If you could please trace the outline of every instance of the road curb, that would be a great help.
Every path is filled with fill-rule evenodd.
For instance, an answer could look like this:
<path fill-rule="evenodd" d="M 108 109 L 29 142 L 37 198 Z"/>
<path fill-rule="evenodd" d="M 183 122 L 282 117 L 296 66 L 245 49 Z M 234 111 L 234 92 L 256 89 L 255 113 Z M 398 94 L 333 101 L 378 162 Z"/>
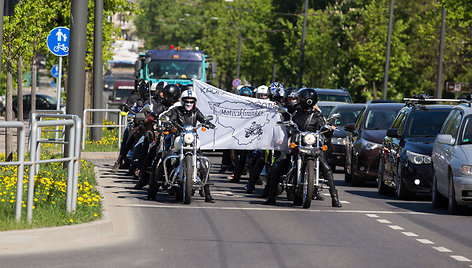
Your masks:
<path fill-rule="evenodd" d="M 113 224 L 110 216 L 104 189 L 99 184 L 100 171 L 95 165 L 94 170 L 97 180 L 98 185 L 97 189 L 102 197 L 102 207 L 103 219 L 87 223 L 72 225 L 55 227 L 21 230 L 6 231 L 0 232 L 0 249 L 6 250 L 22 248 L 33 248 L 42 247 L 47 244 L 64 243 L 72 243 L 92 239 L 104 238 L 112 236 L 114 232 Z M 0 256 L 3 252 L 0 250 Z"/>

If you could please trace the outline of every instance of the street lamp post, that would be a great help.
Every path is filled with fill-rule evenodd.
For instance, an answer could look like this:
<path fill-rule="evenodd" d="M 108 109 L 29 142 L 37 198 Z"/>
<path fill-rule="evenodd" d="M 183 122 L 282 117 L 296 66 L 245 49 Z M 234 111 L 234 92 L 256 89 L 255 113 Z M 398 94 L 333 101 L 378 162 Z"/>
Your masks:
<path fill-rule="evenodd" d="M 392 30 L 393 26 L 394 6 L 394 0 L 391 0 L 390 4 L 389 17 L 389 22 L 387 40 L 387 44 L 386 59 L 385 68 L 384 81 L 383 94 L 382 99 L 385 100 L 387 99 L 387 92 L 389 73 L 390 52 L 391 40 Z"/>
<path fill-rule="evenodd" d="M 444 50 L 445 35 L 446 27 L 446 10 L 443 6 L 442 12 L 441 25 L 440 45 L 439 50 L 438 68 L 437 85 L 435 94 L 435 98 L 441 98 L 442 96 L 443 75 L 443 70 Z"/>
<path fill-rule="evenodd" d="M 303 87 L 302 86 L 303 71 L 304 65 L 303 67 L 304 61 L 304 52 L 305 42 L 306 30 L 307 18 L 308 4 L 308 0 L 305 0 L 305 8 L 303 26 L 302 38 L 301 47 L 300 65 L 299 74 L 299 88 Z"/>

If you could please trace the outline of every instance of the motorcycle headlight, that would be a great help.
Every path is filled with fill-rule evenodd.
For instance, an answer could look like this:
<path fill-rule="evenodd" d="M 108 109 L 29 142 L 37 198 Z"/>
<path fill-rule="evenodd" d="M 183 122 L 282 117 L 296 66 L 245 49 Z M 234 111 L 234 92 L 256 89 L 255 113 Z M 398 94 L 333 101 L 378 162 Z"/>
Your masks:
<path fill-rule="evenodd" d="M 346 138 L 331 138 L 331 144 L 336 145 L 345 145 L 346 143 Z"/>
<path fill-rule="evenodd" d="M 191 133 L 186 133 L 183 138 L 185 143 L 187 144 L 191 144 L 193 143 L 195 138 L 193 134 Z"/>
<path fill-rule="evenodd" d="M 431 162 L 431 157 L 426 155 L 416 153 L 409 151 L 406 152 L 409 161 L 414 164 L 430 164 Z"/>
<path fill-rule="evenodd" d="M 383 145 L 375 143 L 374 143 L 367 141 L 364 142 L 362 147 L 368 150 L 373 150 L 381 147 Z"/>
<path fill-rule="evenodd" d="M 315 143 L 316 139 L 315 135 L 310 133 L 308 135 L 307 133 L 304 137 L 304 141 L 307 145 L 311 145 Z"/>

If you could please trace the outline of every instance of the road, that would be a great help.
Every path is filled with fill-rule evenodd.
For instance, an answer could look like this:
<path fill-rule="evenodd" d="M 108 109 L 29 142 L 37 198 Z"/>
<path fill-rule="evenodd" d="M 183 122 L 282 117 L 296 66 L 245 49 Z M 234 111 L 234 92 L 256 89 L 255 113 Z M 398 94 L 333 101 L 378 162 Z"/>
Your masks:
<path fill-rule="evenodd" d="M 202 197 L 197 196 L 189 206 L 177 203 L 164 192 L 159 192 L 157 201 L 144 201 L 145 191 L 132 190 L 135 181 L 123 175 L 124 171 L 118 174 L 111 173 L 112 160 L 96 161 L 101 170 L 100 184 L 117 196 L 116 200 L 108 200 L 108 207 L 129 212 L 129 217 L 118 223 L 113 237 L 101 240 L 84 241 L 80 243 L 54 246 L 32 251 L 17 252 L 0 256 L 0 267 L 472 267 L 472 233 L 470 229 L 472 219 L 469 215 L 451 216 L 443 209 L 433 209 L 427 197 L 422 197 L 414 201 L 396 201 L 393 196 L 379 196 L 374 185 L 352 187 L 343 183 L 343 173 L 335 173 L 336 182 L 343 208 L 332 208 L 327 189 L 323 191 L 327 198 L 323 201 L 314 201 L 310 209 L 295 208 L 280 195 L 277 206 L 263 206 L 264 200 L 256 197 L 263 192 L 259 185 L 256 194 L 248 195 L 243 190 L 244 182 L 239 184 L 227 183 L 228 174 L 217 174 L 219 158 L 212 158 L 213 196 L 217 202 L 213 204 L 205 203 Z"/>

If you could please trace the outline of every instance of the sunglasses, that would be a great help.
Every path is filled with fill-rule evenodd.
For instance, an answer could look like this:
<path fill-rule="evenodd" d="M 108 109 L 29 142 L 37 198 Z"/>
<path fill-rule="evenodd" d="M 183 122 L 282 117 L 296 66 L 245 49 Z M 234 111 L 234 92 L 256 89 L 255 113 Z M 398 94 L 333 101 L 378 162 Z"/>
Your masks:
<path fill-rule="evenodd" d="M 195 101 L 191 100 L 185 100 L 182 102 L 186 103 L 191 104 L 195 103 Z"/>

